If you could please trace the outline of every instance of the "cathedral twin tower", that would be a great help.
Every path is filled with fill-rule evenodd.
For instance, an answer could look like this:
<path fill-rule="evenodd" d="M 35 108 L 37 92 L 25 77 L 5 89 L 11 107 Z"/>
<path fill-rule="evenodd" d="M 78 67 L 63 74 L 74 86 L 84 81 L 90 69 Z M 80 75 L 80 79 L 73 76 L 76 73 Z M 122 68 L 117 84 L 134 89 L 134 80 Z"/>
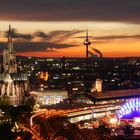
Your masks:
<path fill-rule="evenodd" d="M 14 50 L 12 40 L 12 30 L 10 26 L 9 27 L 8 36 L 8 40 L 7 47 L 3 52 L 3 64 L 4 72 L 9 73 L 17 73 L 17 69 L 16 58 L 14 52 Z"/>
<path fill-rule="evenodd" d="M 8 37 L 8 41 L 6 49 L 3 52 L 3 73 L 0 73 L 0 101 L 2 101 L 6 98 L 8 97 L 9 103 L 12 105 L 20 105 L 24 103 L 24 101 L 25 97 L 29 95 L 29 84 L 28 77 L 26 73 L 22 73 L 18 72 L 17 67 L 16 58 L 12 41 L 12 30 L 10 26 L 9 25 Z"/>

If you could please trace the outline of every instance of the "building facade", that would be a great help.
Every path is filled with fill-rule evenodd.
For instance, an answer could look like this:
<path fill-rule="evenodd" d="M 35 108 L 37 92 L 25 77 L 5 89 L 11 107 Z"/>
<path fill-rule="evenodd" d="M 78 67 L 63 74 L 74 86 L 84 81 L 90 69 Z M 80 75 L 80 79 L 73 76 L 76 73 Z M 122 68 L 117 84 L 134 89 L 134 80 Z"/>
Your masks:
<path fill-rule="evenodd" d="M 29 83 L 27 74 L 25 73 L 18 72 L 17 67 L 16 58 L 14 49 L 12 39 L 12 30 L 10 26 L 9 27 L 8 38 L 7 47 L 4 49 L 3 54 L 3 71 L 4 72 L 0 73 L 0 99 L 2 102 L 5 98 L 6 97 L 8 98 L 11 105 L 20 105 L 24 103 L 24 101 L 25 97 L 29 95 Z"/>

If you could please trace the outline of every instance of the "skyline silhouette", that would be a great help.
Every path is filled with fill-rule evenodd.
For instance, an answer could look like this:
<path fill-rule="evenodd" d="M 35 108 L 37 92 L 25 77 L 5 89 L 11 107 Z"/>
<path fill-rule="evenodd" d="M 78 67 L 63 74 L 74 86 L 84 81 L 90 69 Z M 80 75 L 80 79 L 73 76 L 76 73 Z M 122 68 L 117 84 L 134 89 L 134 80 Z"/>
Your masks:
<path fill-rule="evenodd" d="M 135 0 L 134 1 L 130 0 L 119 1 L 107 0 L 102 1 L 100 0 L 86 0 L 88 1 L 80 0 L 63 0 L 59 1 L 53 0 L 42 0 L 38 1 L 34 0 L 20 2 L 16 0 L 12 1 L 8 0 L 2 1 L 0 7 L 0 52 L 2 51 L 4 47 L 7 40 L 6 36 L 9 24 L 11 24 L 13 29 L 13 40 L 16 52 L 17 55 L 32 56 L 60 57 L 64 56 L 69 57 L 85 57 L 85 51 L 86 49 L 83 43 L 85 37 L 85 33 L 87 28 L 89 29 L 89 36 L 91 43 L 89 51 L 92 51 L 92 48 L 96 48 L 101 51 L 104 57 L 115 57 L 140 56 L 140 20 L 139 15 L 140 9 L 140 5 L 139 1 Z"/>

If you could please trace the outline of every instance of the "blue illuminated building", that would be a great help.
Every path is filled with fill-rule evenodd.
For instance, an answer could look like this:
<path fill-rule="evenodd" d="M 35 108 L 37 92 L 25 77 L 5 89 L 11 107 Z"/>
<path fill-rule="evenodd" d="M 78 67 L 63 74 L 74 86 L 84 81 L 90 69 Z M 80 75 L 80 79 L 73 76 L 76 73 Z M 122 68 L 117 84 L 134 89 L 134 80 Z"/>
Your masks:
<path fill-rule="evenodd" d="M 125 103 L 120 109 L 117 114 L 119 119 L 133 119 L 135 117 L 140 117 L 140 98 L 134 98 L 136 99 L 132 99 Z"/>

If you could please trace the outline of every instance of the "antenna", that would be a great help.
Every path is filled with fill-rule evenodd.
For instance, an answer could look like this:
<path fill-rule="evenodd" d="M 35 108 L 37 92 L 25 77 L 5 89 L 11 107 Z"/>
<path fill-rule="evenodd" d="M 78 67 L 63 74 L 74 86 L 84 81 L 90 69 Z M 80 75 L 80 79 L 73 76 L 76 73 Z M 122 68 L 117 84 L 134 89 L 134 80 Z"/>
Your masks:
<path fill-rule="evenodd" d="M 86 38 L 88 41 L 88 29 L 87 27 L 86 34 Z"/>
<path fill-rule="evenodd" d="M 9 23 L 9 31 L 11 31 L 11 25 Z"/>
<path fill-rule="evenodd" d="M 86 59 L 88 59 L 88 48 L 91 43 L 89 40 L 88 35 L 88 29 L 87 27 L 86 33 L 86 37 L 84 43 L 84 44 L 86 48 Z"/>

